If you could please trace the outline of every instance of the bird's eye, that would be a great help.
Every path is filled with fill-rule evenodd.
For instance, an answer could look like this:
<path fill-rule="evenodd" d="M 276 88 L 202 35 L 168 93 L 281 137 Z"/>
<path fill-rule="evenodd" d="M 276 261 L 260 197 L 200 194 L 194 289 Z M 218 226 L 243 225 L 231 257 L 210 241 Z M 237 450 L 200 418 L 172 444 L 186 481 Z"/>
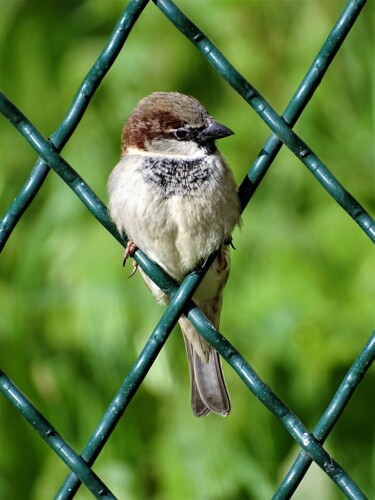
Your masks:
<path fill-rule="evenodd" d="M 175 137 L 180 140 L 182 140 L 187 139 L 189 135 L 189 131 L 185 128 L 182 127 L 177 129 L 174 132 Z"/>

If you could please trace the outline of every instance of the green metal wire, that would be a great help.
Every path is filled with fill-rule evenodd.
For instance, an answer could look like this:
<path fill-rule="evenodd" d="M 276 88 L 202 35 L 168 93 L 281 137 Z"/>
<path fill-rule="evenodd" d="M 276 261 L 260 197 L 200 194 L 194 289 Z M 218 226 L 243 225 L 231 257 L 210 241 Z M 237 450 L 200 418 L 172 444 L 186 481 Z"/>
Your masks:
<path fill-rule="evenodd" d="M 80 479 L 95 496 L 105 499 L 115 499 L 115 497 L 97 475 L 92 471 L 83 458 L 76 454 L 72 448 L 63 440 L 56 430 L 34 406 L 27 398 L 6 375 L 0 368 L 0 390 L 48 444 L 56 453 L 77 475 Z"/>
<path fill-rule="evenodd" d="M 186 301 L 190 299 L 198 287 L 207 270 L 212 263 L 214 256 L 210 257 L 202 268 L 187 276 L 180 288 L 174 284 L 173 297 L 169 305 L 133 366 L 91 437 L 81 455 L 88 463 L 92 465 L 107 441 L 111 434 L 148 372 L 179 318 L 186 307 Z M 70 473 L 56 496 L 56 500 L 66 500 L 72 497 L 81 485 L 75 474 Z M 147 263 L 144 267 L 141 263 L 143 269 L 148 268 Z"/>
<path fill-rule="evenodd" d="M 114 62 L 122 48 L 132 28 L 149 0 L 132 0 L 121 15 L 110 37 L 103 50 L 83 81 L 72 103 L 60 125 L 50 138 L 51 142 L 55 147 L 60 152 L 76 129 L 88 106 L 92 97 Z M 0 252 L 1 252 L 16 225 L 39 191 L 45 180 L 50 170 L 48 164 L 42 159 L 38 159 L 26 182 L 0 221 Z"/>
<path fill-rule="evenodd" d="M 349 1 L 344 8 L 337 21 L 302 81 L 283 114 L 282 119 L 292 127 L 293 127 L 312 97 L 341 46 L 356 20 L 360 14 L 367 0 L 361 1 Z M 239 194 L 241 202 L 241 206 L 245 208 L 282 146 L 282 141 L 280 141 L 277 135 L 272 133 L 260 151 L 257 157 L 239 188 Z"/>
<path fill-rule="evenodd" d="M 375 331 L 373 333 L 363 350 L 353 364 L 340 385 L 334 397 L 313 431 L 313 435 L 323 444 L 344 410 L 355 390 L 375 359 Z M 291 497 L 303 477 L 307 471 L 312 462 L 311 458 L 301 451 L 300 453 L 282 482 L 274 496 L 274 500 L 285 500 Z"/>
<path fill-rule="evenodd" d="M 375 243 L 375 221 L 348 191 L 344 188 L 312 150 L 308 146 L 288 125 L 276 112 L 254 87 L 234 68 L 200 29 L 195 26 L 176 6 L 171 0 L 152 0 L 163 13 L 202 53 L 207 60 L 216 70 L 256 112 L 285 145 L 300 159 L 325 189 L 356 222 L 370 239 Z M 358 0 L 358 2 L 350 2 L 363 6 L 367 0 Z"/>
<path fill-rule="evenodd" d="M 348 498 L 357 500 L 366 498 L 357 485 L 335 460 L 325 451 L 318 441 L 303 425 L 300 421 L 260 378 L 240 354 L 213 326 L 202 313 L 188 298 L 200 283 L 208 267 L 208 262 L 202 272 L 193 273 L 186 278 L 178 291 L 172 280 L 159 268 L 155 276 L 155 265 L 142 252 L 137 251 L 134 257 L 141 266 L 162 290 L 171 296 L 175 293 L 185 301 L 184 313 L 197 329 L 233 368 L 247 386 L 268 409 L 277 417 L 308 456 L 312 458 L 323 470 L 342 490 Z M 4 95 L 0 93 L 0 109 L 38 153 L 70 186 L 90 210 L 103 210 L 103 206 L 96 196 L 53 147 L 35 128 L 29 121 Z M 169 306 L 158 325 L 167 333 L 179 317 L 173 316 L 173 324 L 169 323 L 164 316 L 169 314 Z M 142 356 L 151 359 L 154 355 L 155 343 L 151 342 Z M 100 213 L 99 221 L 109 229 L 114 229 L 108 226 L 108 217 L 106 213 Z M 187 288 L 188 280 L 193 280 L 194 287 Z M 73 488 L 68 481 L 69 490 L 73 492 Z M 146 364 L 143 369 L 147 370 L 147 366 L 152 366 Z M 131 385 L 132 379 L 126 382 Z M 65 494 L 63 489 L 59 495 Z M 142 371 L 136 362 L 136 367 Z M 160 274 L 164 277 L 159 280 Z"/>
<path fill-rule="evenodd" d="M 103 226 L 115 236 L 120 242 L 124 241 L 115 228 L 113 223 L 109 220 L 106 207 L 91 189 L 73 168 L 59 155 L 57 150 L 51 142 L 45 139 L 31 123 L 14 105 L 1 91 L 0 93 L 0 110 L 5 117 L 11 122 L 41 157 L 44 162 L 54 169 L 57 174 L 62 178 Z"/>
<path fill-rule="evenodd" d="M 110 491 L 90 469 L 161 349 L 182 311 L 186 314 L 191 322 L 233 368 L 252 392 L 280 421 L 303 450 L 275 494 L 275 498 L 287 498 L 296 489 L 313 459 L 340 488 L 347 497 L 358 500 L 366 498 L 359 488 L 341 466 L 327 454 L 322 445 L 374 358 L 374 335 L 370 340 L 348 373 L 313 433 L 309 433 L 300 421 L 258 376 L 240 354 L 212 325 L 190 299 L 203 277 L 211 261 L 200 270 L 188 276 L 180 287 L 160 268 L 138 249 L 134 258 L 145 271 L 172 300 L 82 453 L 79 457 L 4 373 L 0 371 L 0 389 L 32 424 L 72 471 L 58 493 L 57 498 L 72 498 L 82 481 L 97 496 L 112 498 Z M 267 141 L 240 187 L 239 192 L 244 209 L 283 143 L 305 164 L 322 185 L 374 242 L 375 236 L 375 222 L 364 209 L 332 175 L 327 168 L 299 137 L 291 129 L 309 101 L 366 1 L 352 0 L 348 2 L 339 19 L 282 116 L 278 116 L 264 99 L 230 64 L 203 33 L 170 0 L 154 0 L 155 4 L 178 29 L 194 43 L 218 72 L 251 106 L 274 132 Z M 40 188 L 49 170 L 48 164 L 64 180 L 104 227 L 124 245 L 127 238 L 122 238 L 108 218 L 106 207 L 84 181 L 58 153 L 74 131 L 97 87 L 118 54 L 136 20 L 148 2 L 134 0 L 129 3 L 97 61 L 85 79 L 71 107 L 61 125 L 48 142 L 30 122 L 4 95 L 0 93 L 0 110 L 22 134 L 41 157 L 21 191 L 0 224 L 0 249 L 4 246 L 15 225 Z"/>

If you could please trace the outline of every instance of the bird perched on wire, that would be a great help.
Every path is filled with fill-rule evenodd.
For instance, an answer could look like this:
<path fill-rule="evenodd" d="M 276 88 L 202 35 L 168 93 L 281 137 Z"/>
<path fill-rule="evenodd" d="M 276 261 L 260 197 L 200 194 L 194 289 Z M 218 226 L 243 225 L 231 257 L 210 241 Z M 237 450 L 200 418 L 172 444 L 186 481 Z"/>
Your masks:
<path fill-rule="evenodd" d="M 110 216 L 120 232 L 129 238 L 124 260 L 139 248 L 178 282 L 182 281 L 186 274 L 201 266 L 213 252 L 218 250 L 217 256 L 193 297 L 194 301 L 215 327 L 219 327 L 223 290 L 228 278 L 230 263 L 229 247 L 233 229 L 240 221 L 240 205 L 235 181 L 229 168 L 216 148 L 215 141 L 233 134 L 230 129 L 214 120 L 195 98 L 175 92 L 157 92 L 141 100 L 127 120 L 122 132 L 121 159 L 110 175 L 108 183 Z M 219 356 L 183 315 L 179 321 L 185 343 L 189 363 L 191 386 L 191 402 L 193 413 L 198 416 L 206 415 L 211 411 L 224 416 L 230 412 L 230 403 Z M 167 296 L 141 271 L 146 284 L 160 303 L 168 303 Z"/>

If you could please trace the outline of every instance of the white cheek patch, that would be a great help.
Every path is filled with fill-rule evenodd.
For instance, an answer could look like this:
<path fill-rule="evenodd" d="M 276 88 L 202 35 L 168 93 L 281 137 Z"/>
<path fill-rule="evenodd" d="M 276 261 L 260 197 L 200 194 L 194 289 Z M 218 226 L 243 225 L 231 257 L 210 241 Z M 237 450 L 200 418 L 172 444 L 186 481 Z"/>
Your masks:
<path fill-rule="evenodd" d="M 154 156 L 172 156 L 177 159 L 186 157 L 195 158 L 203 157 L 206 151 L 198 144 L 194 141 L 181 141 L 172 138 L 164 139 L 159 139 L 154 140 L 149 142 L 145 144 L 146 149 L 145 154 L 149 155 L 151 154 Z"/>

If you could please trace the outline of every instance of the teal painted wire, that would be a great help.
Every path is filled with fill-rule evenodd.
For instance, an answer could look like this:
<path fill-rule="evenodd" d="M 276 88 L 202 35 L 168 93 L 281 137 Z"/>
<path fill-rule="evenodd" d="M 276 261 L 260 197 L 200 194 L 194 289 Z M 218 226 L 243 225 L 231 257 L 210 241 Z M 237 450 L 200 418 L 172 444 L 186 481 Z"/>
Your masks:
<path fill-rule="evenodd" d="M 181 286 L 174 285 L 173 297 L 169 305 L 121 386 L 81 454 L 88 464 L 92 465 L 107 441 L 118 422 L 144 379 L 186 306 L 186 301 L 190 299 L 199 285 L 206 271 L 212 263 L 214 255 L 205 264 L 203 268 L 187 276 Z M 66 500 L 72 498 L 80 486 L 80 482 L 74 473 L 70 473 L 56 496 L 54 500 Z"/>
<path fill-rule="evenodd" d="M 366 345 L 357 358 L 344 378 L 339 388 L 314 430 L 313 435 L 323 444 L 344 410 L 355 390 L 375 359 L 375 333 L 374 331 Z M 311 458 L 301 451 L 285 477 L 274 496 L 274 500 L 285 500 L 291 497 L 295 491 L 302 478 L 306 473 L 312 462 Z"/>
<path fill-rule="evenodd" d="M 267 408 L 277 416 L 292 436 L 306 453 L 345 491 L 348 497 L 356 500 L 365 498 L 356 484 L 339 465 L 327 453 L 297 418 L 257 375 L 240 354 L 212 325 L 203 314 L 192 302 L 187 302 L 184 311 L 190 321 L 232 367 L 248 387 Z M 28 119 L 0 92 L 0 110 L 13 124 L 46 162 L 51 166 L 76 193 L 105 227 L 115 233 L 115 229 L 110 225 L 105 208 L 97 197 L 53 147 L 33 126 Z M 145 271 L 161 289 L 170 295 L 177 291 L 175 285 L 161 269 L 156 267 L 142 252 L 137 251 L 134 257 Z M 185 286 L 178 289 L 178 294 L 185 298 Z M 196 274 L 197 286 L 205 273 Z M 150 357 L 155 346 L 150 345 Z"/>
<path fill-rule="evenodd" d="M 323 77 L 325 72 L 350 29 L 364 4 L 360 5 L 357 3 L 349 2 L 328 38 L 326 43 L 318 55 L 283 116 L 290 124 L 294 124 L 309 100 L 313 94 L 313 92 Z M 281 143 L 275 136 L 271 136 L 264 149 L 269 154 L 262 156 L 255 176 L 251 170 L 249 177 L 253 182 L 254 187 L 251 192 L 248 191 L 242 199 L 242 205 L 245 206 L 264 174 L 264 170 L 269 166 L 280 148 Z M 74 478 L 71 477 L 70 480 L 74 482 Z M 93 445 L 94 441 L 90 440 Z"/>
<path fill-rule="evenodd" d="M 116 498 L 107 487 L 91 469 L 82 457 L 75 453 L 73 449 L 64 441 L 54 428 L 7 376 L 0 368 L 0 390 L 48 444 L 67 465 L 71 469 L 79 476 L 81 480 L 87 487 L 97 498 L 110 499 L 114 500 Z"/>
<path fill-rule="evenodd" d="M 51 135 L 50 140 L 59 152 L 64 146 L 74 132 L 86 110 L 96 90 L 111 67 L 123 46 L 134 24 L 149 0 L 131 0 L 121 15 L 106 45 L 82 83 L 66 115 L 56 131 Z M 1 252 L 16 225 L 38 192 L 47 176 L 50 169 L 43 159 L 39 158 L 24 185 L 0 221 L 0 252 Z"/>
<path fill-rule="evenodd" d="M 106 207 L 91 189 L 79 175 L 59 154 L 51 142 L 45 139 L 31 123 L 7 98 L 1 91 L 0 94 L 0 112 L 10 121 L 37 152 L 44 162 L 52 167 L 55 171 L 69 186 L 76 194 L 86 206 L 95 216 L 120 242 L 124 243 L 124 239 L 122 239 L 108 217 Z"/>
<path fill-rule="evenodd" d="M 337 21 L 288 105 L 282 116 L 286 123 L 293 127 L 309 102 L 320 83 L 342 44 L 362 10 L 367 0 L 354 1 L 350 0 L 344 8 Z M 262 180 L 282 146 L 282 143 L 275 134 L 271 134 L 252 165 L 247 175 L 239 188 L 239 194 L 241 201 L 241 205 L 244 209 Z"/>
<path fill-rule="evenodd" d="M 14 126 L 23 136 L 26 140 L 35 150 L 42 159 L 49 165 L 74 192 L 83 203 L 102 225 L 124 246 L 127 242 L 127 238 L 120 235 L 112 222 L 109 218 L 106 207 L 88 185 L 60 154 L 54 147 L 51 142 L 44 138 L 42 135 L 26 117 L 1 91 L 0 93 L 0 111 Z M 176 291 L 176 285 L 170 277 L 158 266 L 149 259 L 140 249 L 134 254 L 134 258 L 166 294 L 170 295 Z"/>
<path fill-rule="evenodd" d="M 371 240 L 375 243 L 375 221 L 357 201 L 340 183 L 330 172 L 324 164 L 308 146 L 288 125 L 276 112 L 252 85 L 233 67 L 201 30 L 190 21 L 177 7 L 171 0 L 153 0 L 156 5 L 163 13 L 202 53 L 207 60 L 218 72 L 239 94 L 256 112 L 285 145 L 300 159 L 325 189 L 354 220 Z M 357 4 L 364 4 L 367 0 L 358 0 Z"/>
<path fill-rule="evenodd" d="M 362 493 L 360 489 L 352 479 L 335 460 L 331 458 L 314 436 L 308 432 L 301 422 L 291 411 L 272 391 L 258 376 L 255 372 L 239 353 L 220 333 L 216 331 L 212 325 L 205 317 L 198 308 L 193 308 L 188 315 L 190 321 L 232 367 L 251 391 L 280 421 L 306 454 L 314 460 L 317 464 L 341 489 L 348 498 L 354 500 L 365 500 L 366 496 Z"/>

